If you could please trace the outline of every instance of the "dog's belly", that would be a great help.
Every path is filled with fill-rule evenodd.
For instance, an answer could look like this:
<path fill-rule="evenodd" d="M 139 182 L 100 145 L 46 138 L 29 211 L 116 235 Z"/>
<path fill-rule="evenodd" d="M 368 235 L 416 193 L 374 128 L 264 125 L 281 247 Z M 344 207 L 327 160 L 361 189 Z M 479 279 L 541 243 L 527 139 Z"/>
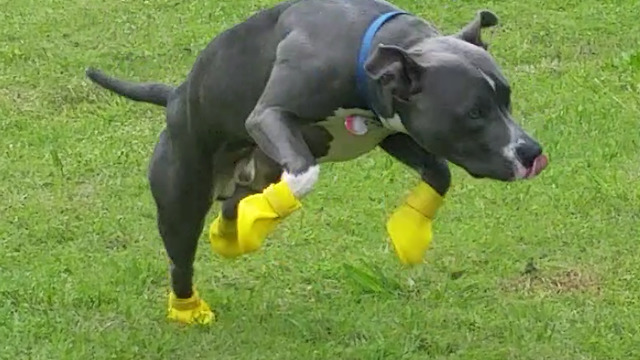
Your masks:
<path fill-rule="evenodd" d="M 383 127 L 380 121 L 376 120 L 372 112 L 360 109 L 339 109 L 334 112 L 334 115 L 320 122 L 315 123 L 302 129 L 303 136 L 311 151 L 319 163 L 348 161 L 356 158 L 374 149 L 382 140 L 396 131 Z M 238 184 L 252 188 L 258 191 L 265 186 L 265 174 L 262 174 L 251 156 L 238 161 L 226 177 L 217 180 L 222 184 L 216 195 L 225 198 L 231 197 Z M 347 116 L 359 116 L 359 130 L 364 131 L 360 134 L 354 133 L 353 128 L 350 132 L 345 123 Z"/>
<path fill-rule="evenodd" d="M 308 139 L 308 142 L 316 142 L 315 147 L 322 148 L 322 151 L 314 151 L 319 163 L 348 161 L 356 158 L 374 149 L 384 138 L 393 133 L 393 130 L 383 127 L 379 121 L 375 120 L 372 112 L 366 110 L 356 109 L 338 109 L 333 116 L 313 125 L 320 128 L 331 136 L 324 136 L 322 140 L 314 139 Z M 367 132 L 358 135 L 349 130 L 345 124 L 346 118 L 354 115 L 359 116 L 359 120 L 360 129 Z M 316 143 L 324 141 L 324 145 Z"/>

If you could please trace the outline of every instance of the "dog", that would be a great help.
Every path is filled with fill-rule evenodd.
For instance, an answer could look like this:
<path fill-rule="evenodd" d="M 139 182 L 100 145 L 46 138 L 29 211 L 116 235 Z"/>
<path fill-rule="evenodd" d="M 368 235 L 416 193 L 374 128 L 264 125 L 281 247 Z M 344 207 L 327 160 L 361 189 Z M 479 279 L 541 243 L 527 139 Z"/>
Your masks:
<path fill-rule="evenodd" d="M 451 184 L 450 163 L 459 166 L 472 176 L 505 182 L 536 177 L 548 164 L 540 144 L 511 117 L 511 87 L 481 37 L 482 29 L 497 25 L 499 19 L 492 11 L 482 10 L 457 33 L 446 36 L 425 20 L 382 0 L 295 0 L 283 2 L 255 14 L 243 22 L 217 35 L 199 55 L 185 81 L 175 87 L 158 83 L 138 83 L 117 79 L 89 66 L 85 74 L 95 83 L 129 99 L 166 107 L 166 126 L 160 133 L 148 168 L 148 179 L 157 210 L 157 226 L 171 264 L 171 287 L 168 318 L 186 323 L 210 323 L 215 316 L 199 295 L 192 282 L 194 256 L 205 218 L 214 200 L 222 202 L 221 212 L 210 228 L 211 244 L 215 252 L 230 258 L 255 251 L 279 222 L 301 207 L 301 201 L 312 189 L 319 176 L 319 165 L 326 162 L 348 161 L 377 148 L 414 170 L 422 179 L 404 203 L 390 218 L 387 227 L 396 252 L 404 263 L 419 264 L 431 238 L 431 220 Z"/>

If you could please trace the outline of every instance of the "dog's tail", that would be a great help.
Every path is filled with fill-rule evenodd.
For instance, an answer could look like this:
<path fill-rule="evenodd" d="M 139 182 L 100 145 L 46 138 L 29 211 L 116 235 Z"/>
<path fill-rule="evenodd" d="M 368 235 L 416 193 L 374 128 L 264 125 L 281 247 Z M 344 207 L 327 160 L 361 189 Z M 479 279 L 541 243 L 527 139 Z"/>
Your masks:
<path fill-rule="evenodd" d="M 86 76 L 97 84 L 107 89 L 132 100 L 150 103 L 162 106 L 166 106 L 169 98 L 175 89 L 168 85 L 160 83 L 137 83 L 121 80 L 107 75 L 96 69 L 90 67 L 86 69 Z"/>

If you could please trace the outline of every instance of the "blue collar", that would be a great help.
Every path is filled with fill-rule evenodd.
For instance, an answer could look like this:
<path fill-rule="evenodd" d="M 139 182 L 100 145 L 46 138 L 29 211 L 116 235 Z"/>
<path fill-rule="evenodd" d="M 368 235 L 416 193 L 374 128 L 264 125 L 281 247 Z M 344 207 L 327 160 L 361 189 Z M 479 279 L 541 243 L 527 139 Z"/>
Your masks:
<path fill-rule="evenodd" d="M 367 76 L 364 68 L 365 62 L 370 52 L 373 38 L 377 32 L 387 21 L 396 16 L 408 13 L 401 11 L 393 11 L 391 12 L 383 13 L 374 20 L 367 29 L 362 39 L 357 61 L 356 76 L 356 84 L 359 95 L 365 102 L 367 106 L 372 111 L 379 117 L 373 106 L 371 97 L 369 96 L 369 92 L 367 86 Z"/>

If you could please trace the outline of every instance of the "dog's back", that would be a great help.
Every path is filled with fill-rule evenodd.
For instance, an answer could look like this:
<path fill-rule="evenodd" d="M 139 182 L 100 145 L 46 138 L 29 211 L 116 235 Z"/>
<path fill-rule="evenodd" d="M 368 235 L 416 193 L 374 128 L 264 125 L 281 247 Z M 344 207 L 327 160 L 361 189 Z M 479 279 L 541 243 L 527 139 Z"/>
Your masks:
<path fill-rule="evenodd" d="M 354 70 L 357 47 L 363 32 L 369 22 L 376 14 L 395 9 L 393 5 L 384 1 L 372 0 L 294 0 L 281 3 L 273 7 L 259 12 L 240 23 L 219 34 L 201 53 L 195 63 L 186 84 L 192 114 L 199 118 L 206 118 L 205 114 L 221 114 L 225 119 L 221 125 L 214 119 L 213 127 L 227 134 L 245 134 L 244 123 L 263 92 L 272 71 L 279 45 L 283 39 L 293 32 L 308 34 L 310 53 L 316 55 L 306 57 L 304 61 L 308 63 L 322 61 L 323 66 L 341 68 L 340 73 L 344 72 L 345 64 L 353 64 Z M 334 59 L 330 61 L 323 61 L 326 58 Z M 299 47 L 296 51 L 306 51 Z"/>

